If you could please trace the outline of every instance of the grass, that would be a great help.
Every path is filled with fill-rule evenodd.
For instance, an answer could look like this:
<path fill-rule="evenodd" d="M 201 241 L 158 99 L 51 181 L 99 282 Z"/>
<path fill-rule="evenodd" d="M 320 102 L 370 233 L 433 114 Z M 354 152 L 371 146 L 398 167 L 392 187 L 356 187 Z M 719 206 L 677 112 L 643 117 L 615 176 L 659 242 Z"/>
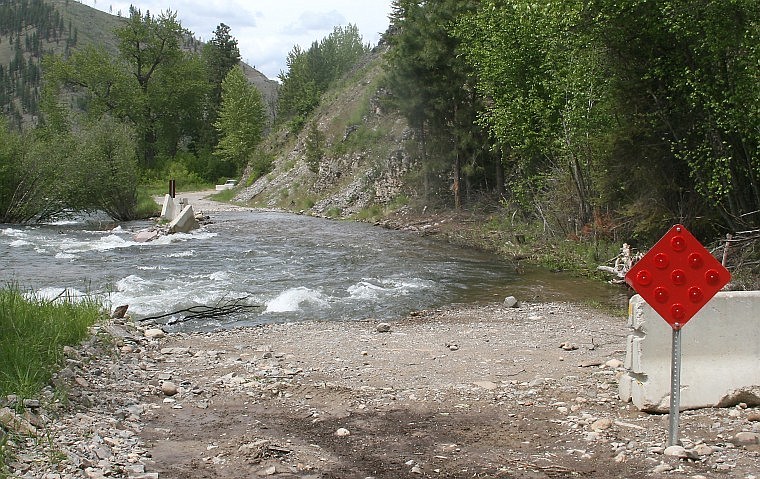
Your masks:
<path fill-rule="evenodd" d="M 149 192 L 147 188 L 138 188 L 138 200 L 136 210 L 136 217 L 141 219 L 148 218 L 160 215 L 162 207 L 153 199 L 153 195 Z"/>
<path fill-rule="evenodd" d="M 353 219 L 359 221 L 363 221 L 367 222 L 371 221 L 375 221 L 383 217 L 385 213 L 385 211 L 383 207 L 379 205 L 374 205 L 363 209 L 356 214 Z"/>
<path fill-rule="evenodd" d="M 90 327 L 103 317 L 102 303 L 92 298 L 76 299 L 66 295 L 51 301 L 23 293 L 15 284 L 0 288 L 0 398 L 12 394 L 20 398 L 19 405 L 26 398 L 34 398 L 49 381 L 52 373 L 61 366 L 63 358 L 63 347 L 76 345 L 88 336 Z M 0 428 L 0 479 L 9 478 L 8 465 L 14 458 L 12 434 Z"/>
<path fill-rule="evenodd" d="M 65 296 L 54 301 L 50 301 L 25 294 L 14 284 L 0 290 L 0 396 L 14 394 L 22 398 L 33 398 L 48 382 L 53 371 L 59 367 L 62 359 L 64 346 L 79 344 L 88 334 L 89 328 L 103 317 L 102 306 L 99 301 L 88 297 L 81 300 Z"/>
<path fill-rule="evenodd" d="M 230 202 L 234 197 L 236 195 L 237 191 L 233 189 L 225 189 L 211 195 L 214 200 L 221 202 Z"/>

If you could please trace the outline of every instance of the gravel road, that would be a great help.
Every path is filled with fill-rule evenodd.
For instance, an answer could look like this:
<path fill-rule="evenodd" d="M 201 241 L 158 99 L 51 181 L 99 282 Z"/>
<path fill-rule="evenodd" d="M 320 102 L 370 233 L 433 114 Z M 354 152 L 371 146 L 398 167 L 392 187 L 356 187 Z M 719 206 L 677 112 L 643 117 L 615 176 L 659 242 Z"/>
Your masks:
<path fill-rule="evenodd" d="M 624 354 L 625 319 L 564 303 L 523 304 L 511 309 L 499 304 L 452 306 L 443 310 L 422 311 L 393 322 L 302 322 L 206 333 L 170 334 L 119 320 L 104 326 L 82 349 L 68 351 L 68 365 L 54 380 L 67 390 L 69 403 L 55 402 L 56 396 L 27 411 L 45 440 L 29 440 L 13 465 L 19 477 L 58 479 L 81 477 L 178 478 L 301 478 L 500 477 L 517 478 L 708 477 L 755 478 L 760 470 L 760 411 L 755 408 L 705 409 L 681 414 L 682 448 L 667 450 L 667 415 L 648 415 L 619 400 L 616 386 Z"/>

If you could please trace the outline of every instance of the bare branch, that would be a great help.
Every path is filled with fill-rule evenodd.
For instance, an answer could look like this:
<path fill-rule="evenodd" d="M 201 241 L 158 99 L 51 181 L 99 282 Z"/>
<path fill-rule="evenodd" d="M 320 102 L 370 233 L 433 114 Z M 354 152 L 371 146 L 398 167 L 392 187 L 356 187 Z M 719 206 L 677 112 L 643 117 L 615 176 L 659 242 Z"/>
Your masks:
<path fill-rule="evenodd" d="M 170 325 L 191 320 L 213 319 L 234 314 L 248 312 L 262 307 L 262 305 L 256 304 L 248 304 L 247 300 L 251 297 L 247 296 L 228 300 L 220 300 L 220 302 L 213 306 L 203 305 L 198 305 L 162 314 L 140 318 L 141 322 L 158 320 L 163 318 L 172 317 L 172 319 L 166 324 Z"/>

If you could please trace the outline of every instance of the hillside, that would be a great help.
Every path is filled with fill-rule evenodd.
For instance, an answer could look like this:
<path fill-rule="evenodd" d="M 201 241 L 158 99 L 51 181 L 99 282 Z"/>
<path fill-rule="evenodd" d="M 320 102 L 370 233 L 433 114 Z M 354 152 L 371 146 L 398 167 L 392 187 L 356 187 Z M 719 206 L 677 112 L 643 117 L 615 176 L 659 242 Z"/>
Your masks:
<path fill-rule="evenodd" d="M 32 122 L 39 113 L 39 106 L 42 71 L 41 60 L 48 54 L 67 55 L 74 50 L 90 44 L 104 45 L 110 51 L 116 51 L 116 43 L 113 31 L 122 20 L 118 17 L 69 0 L 23 0 L 3 3 L 0 7 L 0 79 L 0 109 L 16 127 Z"/>
<path fill-rule="evenodd" d="M 257 156 L 273 160 L 273 171 L 253 182 L 251 178 L 254 167 L 249 167 L 242 182 L 246 186 L 237 195 L 235 200 L 257 206 L 283 208 L 321 216 L 369 218 L 379 215 L 386 206 L 402 206 L 413 193 L 407 185 L 414 168 L 413 162 L 403 146 L 411 137 L 411 132 L 402 116 L 383 108 L 383 96 L 385 92 L 381 85 L 385 47 L 378 47 L 335 87 L 326 94 L 320 106 L 310 117 L 305 128 L 295 136 L 284 127 L 272 133 L 260 148 Z M 309 164 L 307 158 L 310 149 L 317 149 L 318 162 Z M 310 137 L 320 140 L 310 146 Z"/>
<path fill-rule="evenodd" d="M 119 12 L 115 15 L 104 12 L 72 0 L 18 0 L 0 3 L 0 111 L 17 127 L 34 122 L 39 112 L 40 91 L 42 75 L 41 59 L 46 55 L 53 54 L 66 56 L 77 49 L 90 45 L 104 46 L 109 52 L 117 53 L 117 41 L 113 32 L 121 25 L 127 12 Z M 251 81 L 262 93 L 271 116 L 275 102 L 278 84 L 244 63 L 244 70 Z M 199 51 L 200 41 L 187 37 L 184 48 L 190 51 Z"/>

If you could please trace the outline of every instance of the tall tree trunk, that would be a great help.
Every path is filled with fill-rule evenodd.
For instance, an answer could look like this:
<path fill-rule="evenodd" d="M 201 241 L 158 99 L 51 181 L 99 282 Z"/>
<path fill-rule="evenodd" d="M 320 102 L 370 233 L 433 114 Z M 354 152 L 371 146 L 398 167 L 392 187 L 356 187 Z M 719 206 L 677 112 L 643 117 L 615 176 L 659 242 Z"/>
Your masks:
<path fill-rule="evenodd" d="M 461 196 L 461 159 L 459 149 L 455 146 L 456 151 L 455 155 L 455 159 L 453 175 L 453 191 L 454 197 L 455 209 L 461 209 L 461 203 L 462 205 Z"/>
<path fill-rule="evenodd" d="M 496 186 L 495 190 L 501 200 L 506 197 L 505 179 L 503 161 L 502 163 L 501 158 L 497 158 L 495 166 L 495 176 Z"/>

